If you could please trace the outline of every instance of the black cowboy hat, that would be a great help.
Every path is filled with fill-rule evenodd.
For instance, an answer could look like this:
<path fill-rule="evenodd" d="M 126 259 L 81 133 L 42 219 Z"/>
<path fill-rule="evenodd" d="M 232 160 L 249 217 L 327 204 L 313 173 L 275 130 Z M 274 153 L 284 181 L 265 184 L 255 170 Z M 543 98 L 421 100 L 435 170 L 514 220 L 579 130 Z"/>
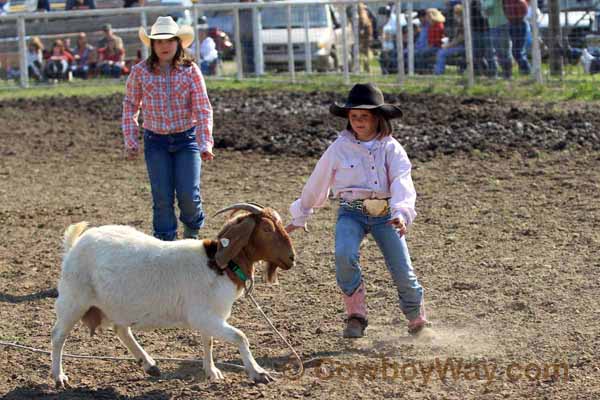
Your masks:
<path fill-rule="evenodd" d="M 347 119 L 349 110 L 353 109 L 376 110 L 382 113 L 385 118 L 388 119 L 398 118 L 402 116 L 402 111 L 398 106 L 384 103 L 383 92 L 374 85 L 370 83 L 365 84 L 355 84 L 350 91 L 346 103 L 342 105 L 335 103 L 330 106 L 329 110 L 333 115 Z"/>

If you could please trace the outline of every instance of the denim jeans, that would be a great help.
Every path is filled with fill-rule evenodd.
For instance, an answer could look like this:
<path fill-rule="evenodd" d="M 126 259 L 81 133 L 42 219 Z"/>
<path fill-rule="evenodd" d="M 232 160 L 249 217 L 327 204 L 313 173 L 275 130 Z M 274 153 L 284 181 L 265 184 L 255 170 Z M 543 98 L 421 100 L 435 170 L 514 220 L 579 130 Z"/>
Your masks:
<path fill-rule="evenodd" d="M 205 217 L 202 208 L 200 185 L 201 163 L 199 148 L 195 138 L 194 128 L 175 134 L 164 135 L 156 134 L 148 130 L 144 130 L 144 154 L 151 187 L 153 203 L 153 222 L 154 236 L 162 240 L 175 240 L 177 235 L 177 221 L 174 208 L 174 199 L 176 194 L 180 212 L 180 221 L 193 231 L 202 227 Z"/>
<path fill-rule="evenodd" d="M 427 74 L 431 72 L 435 59 L 437 52 L 441 49 L 438 47 L 429 47 L 418 52 L 415 52 L 414 59 L 414 69 L 416 73 L 423 74 Z"/>
<path fill-rule="evenodd" d="M 476 74 L 491 77 L 495 77 L 497 74 L 497 66 L 494 53 L 494 49 L 491 44 L 490 35 L 488 30 L 484 31 L 473 31 L 472 34 L 473 56 L 474 69 Z"/>
<path fill-rule="evenodd" d="M 387 223 L 391 218 L 390 214 L 380 217 L 372 217 L 359 211 L 340 206 L 338 213 L 338 218 L 336 226 L 335 247 L 336 278 L 338 286 L 347 295 L 351 295 L 362 282 L 362 273 L 359 261 L 360 255 L 360 244 L 368 232 L 372 235 L 383 254 L 386 265 L 391 275 L 397 290 L 401 309 L 407 319 L 412 320 L 418 316 L 423 297 L 423 289 L 419 283 L 413 270 L 405 238 L 400 236 L 394 228 Z"/>
<path fill-rule="evenodd" d="M 434 75 L 442 75 L 445 71 L 445 69 L 447 58 L 457 54 L 465 54 L 465 49 L 463 45 L 459 45 L 461 46 L 455 47 L 443 48 L 438 51 L 436 56 L 436 60 L 434 68 Z"/>
<path fill-rule="evenodd" d="M 520 73 L 527 75 L 532 71 L 527 57 L 526 46 L 528 24 L 525 20 L 517 22 L 511 22 L 509 25 L 509 31 L 512 44 L 512 54 L 519 67 Z"/>
<path fill-rule="evenodd" d="M 494 28 L 489 29 L 492 46 L 495 50 L 498 61 L 502 69 L 503 78 L 507 79 L 512 77 L 512 60 L 510 52 L 511 47 L 511 43 L 509 31 L 509 24 L 505 24 Z"/>

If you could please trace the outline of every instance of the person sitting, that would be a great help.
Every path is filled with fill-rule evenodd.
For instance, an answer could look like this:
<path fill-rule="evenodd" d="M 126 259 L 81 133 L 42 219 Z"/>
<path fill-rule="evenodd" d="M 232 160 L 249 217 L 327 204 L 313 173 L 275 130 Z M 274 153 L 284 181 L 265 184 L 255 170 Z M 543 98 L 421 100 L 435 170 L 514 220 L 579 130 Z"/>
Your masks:
<path fill-rule="evenodd" d="M 125 64 L 124 60 L 125 58 L 125 53 L 123 48 L 116 40 L 108 40 L 106 46 L 106 47 L 98 49 L 98 65 L 101 75 L 116 78 L 118 78 L 122 75 Z"/>
<path fill-rule="evenodd" d="M 97 48 L 99 49 L 107 47 L 107 43 L 112 40 L 116 43 L 116 47 L 124 48 L 123 42 L 122 38 L 114 33 L 111 23 L 107 23 L 102 26 L 103 37 L 99 40 L 97 44 Z"/>
<path fill-rule="evenodd" d="M 44 47 L 39 37 L 35 36 L 31 38 L 28 46 L 26 58 L 27 58 L 27 66 L 29 77 L 34 79 L 37 81 L 43 81 L 43 53 Z"/>
<path fill-rule="evenodd" d="M 199 29 L 198 41 L 200 44 L 200 66 L 202 74 L 207 75 L 216 75 L 219 56 L 214 39 L 208 35 L 208 25 L 206 24 L 198 25 Z"/>
<path fill-rule="evenodd" d="M 446 43 L 442 44 L 442 48 L 436 53 L 436 60 L 434 68 L 434 75 L 441 75 L 444 73 L 446 64 L 448 57 L 459 54 L 464 55 L 465 53 L 464 37 L 463 10 L 463 6 L 460 4 L 456 4 L 453 9 L 454 25 L 454 37 Z"/>
<path fill-rule="evenodd" d="M 71 66 L 71 70 L 74 77 L 84 79 L 88 78 L 90 71 L 94 71 L 96 66 L 96 52 L 94 47 L 88 43 L 86 33 L 82 32 L 78 36 L 76 47 L 73 50 L 74 58 L 74 62 Z"/>
<path fill-rule="evenodd" d="M 53 44 L 48 59 L 46 60 L 45 73 L 46 77 L 55 81 L 67 79 L 70 63 L 74 61 L 73 57 L 65 48 L 63 40 L 58 39 Z"/>
<path fill-rule="evenodd" d="M 37 11 L 44 12 L 49 12 L 51 11 L 51 7 L 50 2 L 49 0 L 38 0 L 37 3 Z"/>
<path fill-rule="evenodd" d="M 426 73 L 430 71 L 437 53 L 440 49 L 442 44 L 442 39 L 444 35 L 444 26 L 445 18 L 439 10 L 435 8 L 430 8 L 426 10 L 427 32 L 428 33 L 427 48 L 415 54 L 415 72 L 420 73 Z"/>

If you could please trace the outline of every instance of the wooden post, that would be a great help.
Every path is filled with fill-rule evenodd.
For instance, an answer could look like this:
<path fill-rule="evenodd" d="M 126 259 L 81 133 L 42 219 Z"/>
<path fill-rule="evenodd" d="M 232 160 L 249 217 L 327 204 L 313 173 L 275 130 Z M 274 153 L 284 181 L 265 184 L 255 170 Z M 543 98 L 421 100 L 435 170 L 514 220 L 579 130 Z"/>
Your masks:
<path fill-rule="evenodd" d="M 350 82 L 349 76 L 348 53 L 347 32 L 347 23 L 348 23 L 345 9 L 344 7 L 344 12 L 341 13 L 342 25 L 342 49 L 343 71 L 344 84 L 349 84 Z"/>
<path fill-rule="evenodd" d="M 473 54 L 471 22 L 470 0 L 463 1 L 463 23 L 465 39 L 465 54 L 467 65 L 467 88 L 472 88 L 474 85 L 474 71 Z"/>
<path fill-rule="evenodd" d="M 237 72 L 237 79 L 241 81 L 243 78 L 243 67 L 242 56 L 243 56 L 242 52 L 244 51 L 242 48 L 240 34 L 240 25 L 239 8 L 235 8 L 234 13 L 234 23 L 235 27 L 234 31 L 235 49 L 235 53 Z"/>
<path fill-rule="evenodd" d="M 414 40 L 413 17 L 413 1 L 409 1 L 407 7 L 407 12 L 406 12 L 408 28 L 408 76 L 414 76 Z"/>
<path fill-rule="evenodd" d="M 398 83 L 402 85 L 405 80 L 404 61 L 404 57 L 403 55 L 404 51 L 402 37 L 401 14 L 402 16 L 401 7 L 401 0 L 396 0 L 395 3 L 396 29 L 396 43 L 397 55 L 398 77 Z"/>
<path fill-rule="evenodd" d="M 147 25 L 148 27 L 147 19 L 147 15 L 146 11 L 142 11 L 140 15 L 141 23 L 142 28 L 147 31 Z M 144 44 L 141 48 L 141 55 L 143 60 L 146 60 L 149 56 L 149 49 Z"/>
<path fill-rule="evenodd" d="M 287 10 L 287 30 L 288 52 L 288 69 L 292 79 L 292 83 L 296 83 L 295 65 L 293 44 L 292 37 L 292 6 L 288 4 L 286 8 Z"/>
<path fill-rule="evenodd" d="M 359 47 L 360 45 L 359 24 L 358 3 L 350 7 L 352 10 L 352 21 L 353 35 L 354 39 L 352 49 L 352 72 L 356 74 L 360 72 L 360 60 Z"/>
<path fill-rule="evenodd" d="M 309 15 L 309 11 L 308 6 L 304 6 L 303 11 L 303 20 L 305 43 L 305 70 L 307 74 L 312 74 L 312 52 L 309 33 L 310 25 Z"/>
<path fill-rule="evenodd" d="M 532 72 L 536 83 L 541 84 L 543 83 L 542 66 L 541 53 L 539 37 L 539 30 L 537 14 L 538 4 L 538 0 L 531 0 L 531 7 L 533 11 L 530 22 L 531 26 L 532 36 Z"/>
<path fill-rule="evenodd" d="M 20 79 L 20 85 L 23 89 L 29 87 L 29 81 L 27 59 L 26 31 L 25 28 L 25 21 L 24 17 L 19 17 L 17 21 L 17 27 L 19 39 L 19 57 Z"/>
<path fill-rule="evenodd" d="M 562 49 L 560 19 L 560 5 L 559 0 L 549 0 L 549 34 L 550 56 L 550 74 L 553 76 L 558 76 L 562 77 L 563 70 Z"/>

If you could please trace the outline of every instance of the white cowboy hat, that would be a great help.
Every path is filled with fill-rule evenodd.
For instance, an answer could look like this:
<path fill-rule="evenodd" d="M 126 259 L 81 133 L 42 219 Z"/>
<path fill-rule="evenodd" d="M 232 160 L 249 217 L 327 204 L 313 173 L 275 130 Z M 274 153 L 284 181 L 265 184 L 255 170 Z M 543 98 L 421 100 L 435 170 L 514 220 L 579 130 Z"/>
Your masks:
<path fill-rule="evenodd" d="M 170 16 L 159 16 L 151 28 L 150 35 L 148 35 L 143 27 L 139 27 L 139 38 L 146 47 L 151 47 L 151 39 L 157 40 L 158 39 L 169 39 L 173 37 L 179 37 L 183 48 L 186 48 L 190 46 L 194 40 L 194 32 L 192 27 L 185 25 L 180 27 Z"/>

